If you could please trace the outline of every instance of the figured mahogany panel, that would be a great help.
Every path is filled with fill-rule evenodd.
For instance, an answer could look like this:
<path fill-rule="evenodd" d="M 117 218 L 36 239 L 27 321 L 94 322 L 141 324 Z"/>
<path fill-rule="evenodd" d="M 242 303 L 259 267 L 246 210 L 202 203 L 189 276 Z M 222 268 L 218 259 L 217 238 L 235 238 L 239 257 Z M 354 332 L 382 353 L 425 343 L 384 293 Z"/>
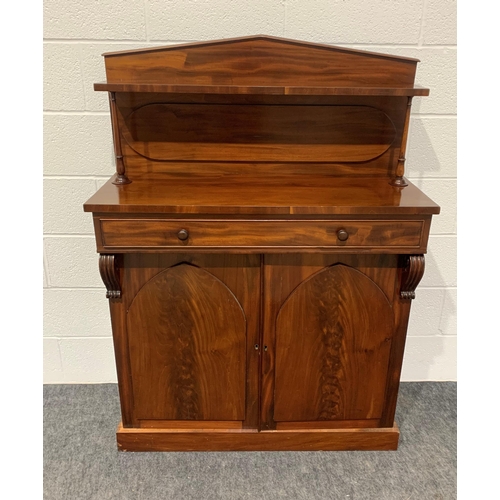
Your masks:
<path fill-rule="evenodd" d="M 276 321 L 276 371 L 274 417 L 276 421 L 327 420 L 343 419 L 376 418 L 380 417 L 382 410 L 393 325 L 392 310 L 386 296 L 374 282 L 357 270 L 343 265 L 335 265 L 320 272 L 296 288 L 281 308 Z"/>
<path fill-rule="evenodd" d="M 219 161 L 247 161 L 360 162 L 372 160 L 387 151 L 395 139 L 396 130 L 390 118 L 383 112 L 371 106 L 331 106 L 239 105 L 150 103 L 132 111 L 126 118 L 122 133 L 129 146 L 138 154 L 146 158 L 157 161 L 188 160 Z"/>
<path fill-rule="evenodd" d="M 296 86 L 373 87 L 387 87 L 412 88 L 418 59 L 407 58 L 267 36 L 255 36 L 129 51 L 105 54 L 107 83 L 134 83 L 207 86 Z"/>
<path fill-rule="evenodd" d="M 141 288 L 130 305 L 127 318 L 136 417 L 142 419 L 203 420 L 245 420 L 246 344 L 246 318 L 241 306 L 231 291 L 222 282 L 206 271 L 188 264 L 180 264 L 158 274 Z"/>
<path fill-rule="evenodd" d="M 135 93 L 117 93 L 116 98 L 121 139 L 121 149 L 128 177 L 135 182 L 146 172 L 162 172 L 183 175 L 207 175 L 248 174 L 258 177 L 276 175 L 321 173 L 334 176 L 345 175 L 374 175 L 386 177 L 393 175 L 398 159 L 406 107 L 404 97 L 333 96 L 321 99 L 316 97 L 240 96 L 175 95 Z"/>
<path fill-rule="evenodd" d="M 241 421 L 213 421 L 203 420 L 199 421 L 187 420 L 165 420 L 155 419 L 151 420 L 143 419 L 138 421 L 139 428 L 152 429 L 169 429 L 173 431 L 186 430 L 196 430 L 194 431 L 221 429 L 221 430 L 234 429 L 242 430 L 243 426 Z"/>
<path fill-rule="evenodd" d="M 98 242 L 98 246 L 108 250 L 131 251 L 138 250 L 154 250 L 160 248 L 222 249 L 255 247 L 267 249 L 275 247 L 308 248 L 326 247 L 339 250 L 360 247 L 375 251 L 383 250 L 389 252 L 414 251 L 420 248 L 424 227 L 423 220 L 301 220 L 209 220 L 176 219 L 164 220 L 160 219 L 102 218 L 100 222 L 102 240 Z"/>
<path fill-rule="evenodd" d="M 167 214 L 210 214 L 210 218 L 222 214 L 264 214 L 324 216 L 329 215 L 356 215 L 360 216 L 399 215 L 415 215 L 424 216 L 439 213 L 440 208 L 411 182 L 403 189 L 390 186 L 387 178 L 343 178 L 311 173 L 307 175 L 294 175 L 293 179 L 286 175 L 265 177 L 236 175 L 179 176 L 159 174 L 143 175 L 127 186 L 116 186 L 108 181 L 84 206 L 85 211 L 142 214 L 148 213 Z"/>
<path fill-rule="evenodd" d="M 317 430 L 334 429 L 346 429 L 375 428 L 380 427 L 380 419 L 359 419 L 357 420 L 334 420 L 328 421 L 324 420 L 308 421 L 287 421 L 277 422 L 276 426 L 276 430 L 280 431 L 287 430 L 298 430 L 302 429 L 306 430 L 319 429 Z"/>
<path fill-rule="evenodd" d="M 388 304 L 393 304 L 398 294 L 398 256 L 383 254 L 376 255 L 344 254 L 298 254 L 264 255 L 263 284 L 264 307 L 263 312 L 263 343 L 267 348 L 263 354 L 262 363 L 262 389 L 261 424 L 263 429 L 270 430 L 277 428 L 275 417 L 276 369 L 276 362 L 279 355 L 277 341 L 277 319 L 283 306 L 296 290 L 298 294 L 301 287 L 316 276 L 321 276 L 324 271 L 339 265 L 352 268 L 364 278 L 363 283 L 368 283 L 369 288 L 378 290 L 375 296 L 384 308 Z M 345 416 L 338 419 L 356 420 L 370 418 L 366 415 L 361 416 L 357 413 L 352 416 Z M 321 342 L 321 334 L 316 321 L 316 337 L 319 349 Z M 384 392 L 384 378 L 377 387 L 377 391 Z M 299 420 L 306 421 L 307 417 L 296 420 L 290 418 L 288 426 Z M 290 327 L 292 334 L 297 328 L 293 323 Z M 317 303 L 311 307 L 317 311 L 320 305 Z M 308 318 L 311 313 L 307 310 L 303 312 Z M 310 421 L 319 421 L 316 414 Z M 293 377 L 294 365 L 289 372 Z M 373 415 L 372 419 L 381 417 Z M 316 388 L 320 384 L 317 379 Z M 303 341 L 299 337 L 297 342 Z M 353 408 L 356 408 L 356 400 Z"/>

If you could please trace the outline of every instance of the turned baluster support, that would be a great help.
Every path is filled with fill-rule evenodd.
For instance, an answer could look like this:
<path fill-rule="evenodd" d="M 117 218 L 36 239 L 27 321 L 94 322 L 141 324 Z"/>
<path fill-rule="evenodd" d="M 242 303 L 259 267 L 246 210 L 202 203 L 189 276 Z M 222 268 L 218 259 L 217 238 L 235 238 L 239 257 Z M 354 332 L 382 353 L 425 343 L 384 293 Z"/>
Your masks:
<path fill-rule="evenodd" d="M 126 175 L 125 170 L 125 165 L 123 159 L 119 127 L 115 92 L 109 92 L 110 105 L 113 134 L 113 138 L 116 167 L 116 175 L 113 184 L 120 185 L 131 183 L 131 182 Z"/>
<path fill-rule="evenodd" d="M 398 162 L 396 169 L 395 176 L 390 182 L 390 184 L 396 187 L 404 187 L 408 185 L 404 177 L 405 170 L 406 152 L 408 134 L 412 101 L 412 96 L 408 97 L 405 121 L 402 137 L 399 157 Z"/>

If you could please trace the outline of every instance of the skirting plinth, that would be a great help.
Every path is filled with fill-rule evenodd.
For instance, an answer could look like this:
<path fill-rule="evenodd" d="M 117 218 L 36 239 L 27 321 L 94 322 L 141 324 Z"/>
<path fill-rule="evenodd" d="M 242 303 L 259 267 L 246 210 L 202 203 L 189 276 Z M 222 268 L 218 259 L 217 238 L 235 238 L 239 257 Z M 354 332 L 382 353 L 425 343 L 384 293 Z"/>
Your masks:
<path fill-rule="evenodd" d="M 322 430 L 317 429 L 289 431 L 256 431 L 244 429 L 188 430 L 181 430 L 141 428 L 124 428 L 120 422 L 117 432 L 118 449 L 122 451 L 285 451 L 325 451 L 358 450 L 362 451 L 393 450 L 397 449 L 399 437 L 399 430 L 396 424 L 391 428 L 335 429 Z"/>

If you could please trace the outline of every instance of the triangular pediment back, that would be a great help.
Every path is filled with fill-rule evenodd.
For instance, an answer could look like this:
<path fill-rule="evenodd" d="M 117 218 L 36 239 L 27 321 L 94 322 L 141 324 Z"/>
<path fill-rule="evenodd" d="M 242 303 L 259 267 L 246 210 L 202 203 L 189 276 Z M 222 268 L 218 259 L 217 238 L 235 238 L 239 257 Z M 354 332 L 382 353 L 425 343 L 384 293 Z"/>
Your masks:
<path fill-rule="evenodd" d="M 417 59 L 399 57 L 294 40 L 259 35 L 250 37 L 193 43 L 104 54 L 106 63 L 107 83 L 130 83 L 184 85 L 286 86 L 351 87 L 385 87 L 412 88 L 414 82 Z"/>

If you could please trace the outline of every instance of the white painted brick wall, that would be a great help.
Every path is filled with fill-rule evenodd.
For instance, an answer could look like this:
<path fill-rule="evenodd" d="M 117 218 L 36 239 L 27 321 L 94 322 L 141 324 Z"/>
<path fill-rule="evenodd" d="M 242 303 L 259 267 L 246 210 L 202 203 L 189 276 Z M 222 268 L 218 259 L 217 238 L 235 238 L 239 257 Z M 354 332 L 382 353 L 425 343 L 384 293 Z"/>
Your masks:
<path fill-rule="evenodd" d="M 250 2 L 238 0 L 84 0 L 44 0 L 44 264 L 43 275 L 44 297 L 44 382 L 49 383 L 100 383 L 116 381 L 108 306 L 100 276 L 90 214 L 83 214 L 82 204 L 114 171 L 110 122 L 106 94 L 93 92 L 93 82 L 104 80 L 103 52 L 193 41 L 232 37 L 262 33 L 420 58 L 416 83 L 431 89 L 430 97 L 414 99 L 408 150 L 407 176 L 442 206 L 442 214 L 434 218 L 426 263 L 426 273 L 413 303 L 402 380 L 456 380 L 456 1 L 452 0 L 308 0 L 257 0 Z"/>
<path fill-rule="evenodd" d="M 285 28 L 285 9 L 283 0 L 260 0 L 254 1 L 232 0 L 171 0 L 167 2 L 163 0 L 146 0 L 148 35 L 150 40 L 175 40 L 192 41 L 226 38 L 251 35 L 262 33 L 269 35 L 282 36 Z"/>
<path fill-rule="evenodd" d="M 44 0 L 44 38 L 49 39 L 78 40 L 144 40 L 146 36 L 145 7 L 145 2 L 141 0 L 66 0 L 62 3 L 58 0 Z"/>
<path fill-rule="evenodd" d="M 87 112 L 60 112 L 56 114 L 46 111 L 44 118 L 44 173 L 49 176 L 94 176 L 104 176 L 109 177 L 111 172 L 115 169 L 113 157 L 112 140 L 110 143 L 111 131 L 110 117 L 106 113 L 96 114 L 87 114 Z"/>
<path fill-rule="evenodd" d="M 43 298 L 44 302 L 44 337 L 50 338 L 54 337 L 59 338 L 79 337 L 80 338 L 109 336 L 110 328 L 110 318 L 108 301 L 103 299 L 103 293 L 101 289 L 83 288 L 77 289 L 52 287 L 44 290 Z"/>
<path fill-rule="evenodd" d="M 285 37 L 335 44 L 418 44 L 421 30 L 421 23 L 424 0 L 380 0 L 376 1 L 356 0 L 345 1 L 341 0 L 286 0 Z"/>

